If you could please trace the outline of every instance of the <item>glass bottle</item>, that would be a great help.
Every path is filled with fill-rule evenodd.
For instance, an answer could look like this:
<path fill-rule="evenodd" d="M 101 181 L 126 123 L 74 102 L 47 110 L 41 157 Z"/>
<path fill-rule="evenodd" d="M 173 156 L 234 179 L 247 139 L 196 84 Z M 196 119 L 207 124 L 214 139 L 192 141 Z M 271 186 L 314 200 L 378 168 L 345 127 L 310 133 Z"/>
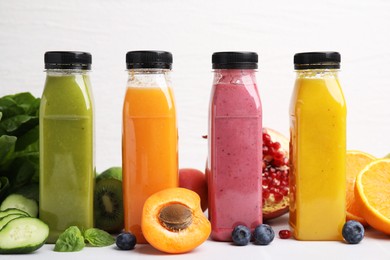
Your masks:
<path fill-rule="evenodd" d="M 301 240 L 342 240 L 341 231 L 346 218 L 346 106 L 343 94 L 338 78 L 338 70 L 340 66 L 340 54 L 336 52 L 310 52 L 295 54 L 294 59 L 295 68 L 297 75 L 290 108 L 290 222 L 295 238 Z"/>
<path fill-rule="evenodd" d="M 127 67 L 129 75 L 123 109 L 122 150 L 123 178 L 124 211 L 125 223 L 125 230 L 134 233 L 138 243 L 147 243 L 142 233 L 141 226 L 141 219 L 144 201 L 152 194 L 161 190 L 178 186 L 178 135 L 175 104 L 170 77 L 172 62 L 172 54 L 164 51 L 132 51 L 127 53 L 126 58 Z"/>
<path fill-rule="evenodd" d="M 208 142 L 209 148 L 208 171 L 209 216 L 212 227 L 211 239 L 230 242 L 234 227 L 240 224 L 245 225 L 253 231 L 256 226 L 262 223 L 262 109 L 257 87 L 255 73 L 257 68 L 258 54 L 251 52 L 218 52 L 213 54 L 212 59 L 214 74 L 214 81 L 212 89 L 209 110 L 209 134 Z"/>
<path fill-rule="evenodd" d="M 40 105 L 40 190 L 39 217 L 49 225 L 50 231 L 48 242 L 53 244 L 60 234 L 71 225 L 76 225 L 81 228 L 93 228 L 93 198 L 95 173 L 94 150 L 94 121 L 93 104 L 89 74 L 91 66 L 91 54 L 84 52 L 70 52 L 56 51 L 45 53 L 46 81 Z"/>

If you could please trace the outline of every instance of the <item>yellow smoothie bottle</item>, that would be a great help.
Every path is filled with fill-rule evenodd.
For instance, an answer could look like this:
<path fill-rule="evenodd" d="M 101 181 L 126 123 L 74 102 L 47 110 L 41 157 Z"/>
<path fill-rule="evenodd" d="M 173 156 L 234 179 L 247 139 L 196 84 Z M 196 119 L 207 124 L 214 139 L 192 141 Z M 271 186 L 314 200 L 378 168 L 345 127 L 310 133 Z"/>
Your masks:
<path fill-rule="evenodd" d="M 346 186 L 346 106 L 343 94 L 338 78 L 338 70 L 340 66 L 340 54 L 336 52 L 312 52 L 308 53 L 299 53 L 294 55 L 294 64 L 297 75 L 290 108 L 290 217 L 289 222 L 296 240 L 342 240 L 341 232 L 346 218 L 346 204 L 345 200 Z"/>

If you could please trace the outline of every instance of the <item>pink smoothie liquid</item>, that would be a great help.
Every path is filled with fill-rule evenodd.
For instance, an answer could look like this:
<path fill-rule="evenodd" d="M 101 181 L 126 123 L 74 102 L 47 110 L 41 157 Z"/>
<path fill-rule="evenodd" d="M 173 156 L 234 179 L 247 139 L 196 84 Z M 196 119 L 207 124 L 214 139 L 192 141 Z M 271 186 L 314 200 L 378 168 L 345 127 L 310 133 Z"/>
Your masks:
<path fill-rule="evenodd" d="M 209 215 L 212 227 L 211 239 L 221 241 L 231 241 L 231 237 L 234 227 L 240 224 L 245 225 L 253 231 L 256 226 L 262 223 L 262 192 L 261 188 L 262 172 L 262 112 L 260 99 L 257 89 L 254 70 L 229 69 L 231 70 L 216 70 L 211 99 L 209 115 L 209 157 L 208 164 L 209 174 L 208 178 L 209 192 Z"/>

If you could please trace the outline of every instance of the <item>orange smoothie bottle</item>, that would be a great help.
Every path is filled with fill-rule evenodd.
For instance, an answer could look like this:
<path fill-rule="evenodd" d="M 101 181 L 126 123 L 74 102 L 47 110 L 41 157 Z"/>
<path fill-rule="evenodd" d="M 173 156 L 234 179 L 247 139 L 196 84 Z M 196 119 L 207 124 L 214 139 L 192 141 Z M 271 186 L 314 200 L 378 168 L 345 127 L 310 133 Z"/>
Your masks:
<path fill-rule="evenodd" d="M 294 56 L 295 69 L 297 73 L 294 91 L 292 97 L 290 111 L 290 215 L 289 223 L 297 240 L 342 240 L 342 230 L 346 217 L 346 105 L 337 75 L 340 64 L 340 54 L 336 52 L 318 52 L 314 53 L 299 53 Z"/>
<path fill-rule="evenodd" d="M 125 230 L 133 233 L 137 239 L 137 243 L 147 243 L 142 233 L 141 226 L 141 216 L 145 200 L 151 195 L 160 190 L 178 186 L 178 140 L 175 104 L 169 76 L 172 63 L 172 54 L 168 52 L 156 51 L 133 51 L 127 53 L 126 60 L 129 76 L 123 109 L 122 149 L 123 183 L 123 190 Z"/>

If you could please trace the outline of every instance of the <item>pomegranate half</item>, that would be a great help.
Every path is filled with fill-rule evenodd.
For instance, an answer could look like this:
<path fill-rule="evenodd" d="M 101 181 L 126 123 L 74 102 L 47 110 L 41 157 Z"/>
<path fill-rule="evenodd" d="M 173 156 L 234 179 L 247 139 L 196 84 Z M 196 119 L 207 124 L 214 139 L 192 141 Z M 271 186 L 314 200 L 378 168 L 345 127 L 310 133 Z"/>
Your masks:
<path fill-rule="evenodd" d="M 282 134 L 270 128 L 263 128 L 263 165 L 262 169 L 263 209 L 263 220 L 267 220 L 278 217 L 288 212 L 289 208 L 289 174 L 288 159 L 289 140 Z"/>

